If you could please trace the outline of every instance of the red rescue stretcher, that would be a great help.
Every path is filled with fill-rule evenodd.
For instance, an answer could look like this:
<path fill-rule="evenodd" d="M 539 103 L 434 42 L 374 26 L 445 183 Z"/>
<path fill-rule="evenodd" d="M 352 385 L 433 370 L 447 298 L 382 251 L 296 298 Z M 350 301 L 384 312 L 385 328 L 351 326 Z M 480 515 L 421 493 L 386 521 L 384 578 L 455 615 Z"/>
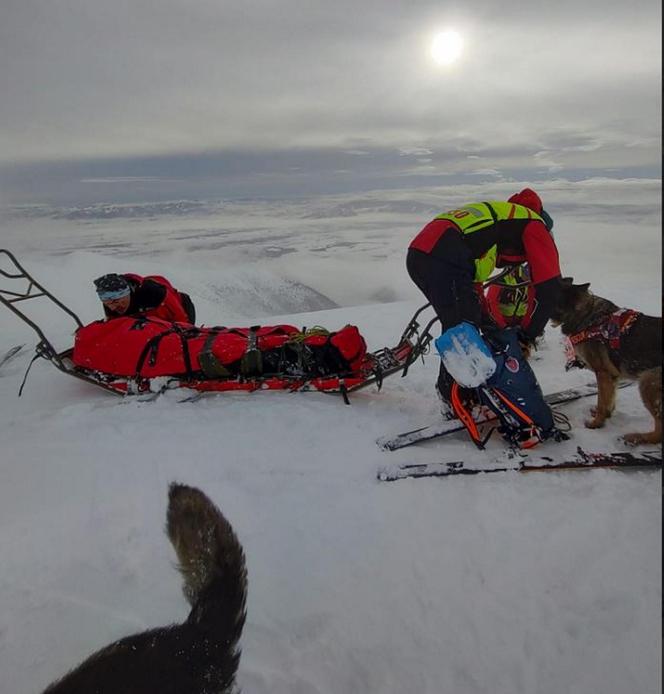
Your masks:
<path fill-rule="evenodd" d="M 428 351 L 432 337 L 430 331 L 437 317 L 420 326 L 420 317 L 430 304 L 423 305 L 409 321 L 395 346 L 369 351 L 357 326 L 347 325 L 334 332 L 317 326 L 308 329 L 287 325 L 239 327 L 197 326 L 146 317 L 127 317 L 84 324 L 75 313 L 32 277 L 11 252 L 0 249 L 0 302 L 33 329 L 39 338 L 33 359 L 44 358 L 64 373 L 118 395 L 158 393 L 175 388 L 187 388 L 198 392 L 255 391 L 259 390 L 314 391 L 342 394 L 347 403 L 349 393 L 375 383 L 379 389 L 384 378 L 399 372 L 405 376 L 410 365 Z M 59 352 L 35 320 L 30 317 L 23 302 L 45 300 L 73 324 L 74 346 Z"/>

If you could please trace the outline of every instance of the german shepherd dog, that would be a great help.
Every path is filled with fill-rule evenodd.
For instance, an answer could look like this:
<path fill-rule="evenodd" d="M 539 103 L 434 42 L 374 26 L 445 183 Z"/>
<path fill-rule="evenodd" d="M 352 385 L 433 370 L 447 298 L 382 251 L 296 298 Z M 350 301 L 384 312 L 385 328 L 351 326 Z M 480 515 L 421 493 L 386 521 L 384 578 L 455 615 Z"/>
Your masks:
<path fill-rule="evenodd" d="M 559 325 L 563 334 L 569 337 L 580 336 L 582 340 L 574 344 L 575 357 L 587 368 L 594 372 L 597 380 L 598 393 L 597 406 L 591 410 L 592 418 L 584 422 L 587 428 L 601 428 L 614 411 L 617 383 L 620 378 L 638 381 L 641 398 L 645 406 L 654 419 L 654 430 L 647 433 L 629 433 L 622 438 L 630 445 L 662 443 L 662 318 L 638 314 L 629 328 L 612 344 L 606 336 L 598 335 L 590 336 L 593 328 L 607 322 L 610 316 L 621 309 L 615 304 L 590 292 L 588 283 L 575 285 L 572 278 L 562 278 L 560 298 L 551 318 L 553 325 Z M 584 330 L 589 337 L 583 340 Z"/>
<path fill-rule="evenodd" d="M 179 570 L 183 577 L 183 593 L 193 608 L 184 623 L 154 629 L 124 638 L 101 649 L 64 677 L 47 688 L 43 694 L 231 694 L 241 654 L 238 645 L 246 617 L 247 577 L 243 550 L 230 524 L 209 499 L 199 489 L 173 483 L 169 489 L 166 531 L 179 560 Z"/>

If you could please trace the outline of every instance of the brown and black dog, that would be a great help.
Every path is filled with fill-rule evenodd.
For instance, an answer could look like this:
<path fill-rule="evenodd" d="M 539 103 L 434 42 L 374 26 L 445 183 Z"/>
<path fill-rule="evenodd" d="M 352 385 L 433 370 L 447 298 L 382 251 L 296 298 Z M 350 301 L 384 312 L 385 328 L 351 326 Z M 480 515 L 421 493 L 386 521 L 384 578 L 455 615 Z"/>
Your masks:
<path fill-rule="evenodd" d="M 43 694 L 226 694 L 232 692 L 240 657 L 238 645 L 246 617 L 245 605 L 247 588 L 246 568 L 243 550 L 230 524 L 212 502 L 199 489 L 173 483 L 169 490 L 166 530 L 178 557 L 180 571 L 184 580 L 183 592 L 193 608 L 184 623 L 154 629 L 124 638 L 101 649 L 64 677 L 47 688 Z"/>
<path fill-rule="evenodd" d="M 596 374 L 598 390 L 597 406 L 591 411 L 592 418 L 585 423 L 588 428 L 598 428 L 603 426 L 607 418 L 611 417 L 615 407 L 616 388 L 619 378 L 637 380 L 642 401 L 654 419 L 654 430 L 647 433 L 628 433 L 623 438 L 630 445 L 662 443 L 662 318 L 631 312 L 617 313 L 622 310 L 610 301 L 595 295 L 589 291 L 589 283 L 575 285 L 572 278 L 562 278 L 559 301 L 551 317 L 552 324 L 560 326 L 562 332 L 571 339 L 577 360 Z"/>

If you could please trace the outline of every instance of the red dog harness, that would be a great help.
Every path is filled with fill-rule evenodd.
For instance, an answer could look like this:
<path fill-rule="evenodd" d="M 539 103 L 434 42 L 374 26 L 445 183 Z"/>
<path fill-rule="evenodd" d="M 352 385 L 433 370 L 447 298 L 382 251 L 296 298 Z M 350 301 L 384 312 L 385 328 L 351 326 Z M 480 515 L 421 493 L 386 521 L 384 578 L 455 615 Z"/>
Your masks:
<path fill-rule="evenodd" d="M 619 350 L 621 336 L 628 332 L 637 318 L 642 314 L 632 309 L 619 309 L 619 310 L 607 316 L 600 322 L 581 331 L 570 336 L 570 340 L 573 345 L 593 339 L 599 338 L 607 342 L 611 350 Z"/>

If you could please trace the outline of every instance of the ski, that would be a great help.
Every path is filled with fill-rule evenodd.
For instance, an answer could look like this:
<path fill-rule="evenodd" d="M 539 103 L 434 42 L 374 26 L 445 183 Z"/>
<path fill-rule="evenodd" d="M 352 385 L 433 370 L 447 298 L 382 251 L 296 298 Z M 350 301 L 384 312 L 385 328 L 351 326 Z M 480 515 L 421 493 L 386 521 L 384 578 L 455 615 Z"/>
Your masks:
<path fill-rule="evenodd" d="M 17 345 L 8 350 L 5 354 L 0 357 L 0 368 L 1 368 L 10 362 L 14 358 L 18 355 L 25 345 L 21 344 L 22 345 Z"/>
<path fill-rule="evenodd" d="M 418 443 L 444 436 L 465 429 L 464 425 L 457 419 L 449 420 L 441 420 L 430 425 L 392 436 L 381 437 L 375 442 L 382 450 L 393 451 Z M 597 386 L 595 382 L 559 391 L 545 395 L 545 401 L 551 406 L 558 405 L 597 394 Z M 475 419 L 476 424 L 483 424 L 496 421 L 496 414 L 485 408 Z M 628 381 L 618 384 L 619 389 L 632 384 Z"/>
<path fill-rule="evenodd" d="M 419 464 L 399 464 L 382 466 L 378 469 L 377 478 L 381 481 L 394 481 L 411 478 L 432 477 L 446 477 L 458 475 L 475 475 L 483 473 L 510 472 L 542 472 L 599 469 L 645 469 L 662 467 L 662 449 L 638 452 L 627 451 L 615 452 L 587 452 L 579 447 L 576 454 L 559 458 L 546 456 L 534 456 L 518 453 L 512 453 L 505 457 L 497 457 L 486 463 L 471 465 L 463 461 L 454 461 Z"/>

